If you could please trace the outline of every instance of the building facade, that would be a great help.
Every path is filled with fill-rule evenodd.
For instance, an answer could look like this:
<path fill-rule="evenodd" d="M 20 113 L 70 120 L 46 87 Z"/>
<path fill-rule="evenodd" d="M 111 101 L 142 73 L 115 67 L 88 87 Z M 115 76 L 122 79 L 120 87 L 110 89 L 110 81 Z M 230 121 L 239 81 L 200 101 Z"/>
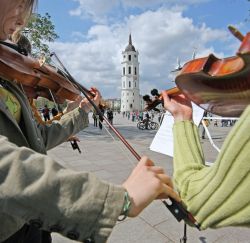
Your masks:
<path fill-rule="evenodd" d="M 122 80 L 121 91 L 121 112 L 141 111 L 140 91 L 139 88 L 139 63 L 138 59 L 139 53 L 135 48 L 132 43 L 131 33 L 129 36 L 129 42 L 126 48 L 122 53 L 123 57 L 122 66 L 122 75 L 121 82 Z"/>
<path fill-rule="evenodd" d="M 115 99 L 106 99 L 105 102 L 106 107 L 112 109 L 114 111 L 120 111 L 121 107 L 121 99 L 117 98 L 113 98 Z"/>

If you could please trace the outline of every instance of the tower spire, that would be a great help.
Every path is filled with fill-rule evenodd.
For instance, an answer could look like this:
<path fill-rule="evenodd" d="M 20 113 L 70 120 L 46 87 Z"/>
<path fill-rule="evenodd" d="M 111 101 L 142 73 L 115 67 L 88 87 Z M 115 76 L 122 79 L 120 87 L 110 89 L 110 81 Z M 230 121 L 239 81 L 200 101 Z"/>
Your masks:
<path fill-rule="evenodd" d="M 125 50 L 126 51 L 131 51 L 135 52 L 136 51 L 134 45 L 133 47 L 131 34 L 130 32 L 129 37 L 129 42 Z"/>
<path fill-rule="evenodd" d="M 132 45 L 132 39 L 131 34 L 130 32 L 129 39 L 129 44 Z"/>

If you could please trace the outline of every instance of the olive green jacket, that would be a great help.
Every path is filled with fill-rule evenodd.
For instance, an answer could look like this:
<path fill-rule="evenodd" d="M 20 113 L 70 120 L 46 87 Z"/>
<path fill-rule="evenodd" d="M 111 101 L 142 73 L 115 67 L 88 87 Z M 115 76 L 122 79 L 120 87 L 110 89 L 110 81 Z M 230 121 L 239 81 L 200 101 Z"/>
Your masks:
<path fill-rule="evenodd" d="M 250 227 L 250 132 L 250 106 L 248 106 L 227 137 L 215 162 L 211 167 L 205 166 L 204 156 L 201 145 L 197 127 L 190 121 L 177 122 L 174 126 L 174 180 L 176 185 L 180 192 L 181 197 L 186 205 L 188 210 L 192 213 L 200 224 L 202 229 L 211 228 L 216 228 L 230 226 L 241 226 Z"/>
<path fill-rule="evenodd" d="M 5 81 L 5 87 L 13 93 L 18 99 L 21 105 L 22 113 L 22 122 L 18 125 L 0 98 L 0 220 L 0 242 L 4 240 L 17 231 L 26 223 L 30 223 L 44 230 L 53 232 L 57 232 L 69 238 L 80 241 L 84 241 L 84 239 L 91 237 L 97 242 L 105 242 L 111 231 L 122 209 L 124 198 L 124 188 L 101 181 L 92 174 L 84 172 L 76 172 L 63 167 L 46 155 L 46 150 L 54 147 L 66 140 L 69 136 L 78 132 L 88 125 L 88 115 L 83 110 L 78 108 L 64 115 L 60 121 L 48 126 L 40 126 L 38 127 L 24 95 L 16 85 Z"/>

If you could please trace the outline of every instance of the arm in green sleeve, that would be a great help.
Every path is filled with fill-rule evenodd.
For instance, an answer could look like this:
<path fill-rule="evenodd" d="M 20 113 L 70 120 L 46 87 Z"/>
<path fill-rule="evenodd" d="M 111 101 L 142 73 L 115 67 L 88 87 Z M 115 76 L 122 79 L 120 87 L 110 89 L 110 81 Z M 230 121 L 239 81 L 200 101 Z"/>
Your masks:
<path fill-rule="evenodd" d="M 240 120 L 237 122 L 225 141 L 218 157 L 212 166 L 208 167 L 204 165 L 204 158 L 199 140 L 198 131 L 197 127 L 190 121 L 179 122 L 174 125 L 174 180 L 182 198 L 187 207 L 194 215 L 203 229 L 210 227 L 214 228 L 225 226 L 250 226 L 250 199 L 249 195 L 250 175 L 250 138 L 249 134 L 250 126 L 250 107 L 248 107 L 243 114 Z"/>

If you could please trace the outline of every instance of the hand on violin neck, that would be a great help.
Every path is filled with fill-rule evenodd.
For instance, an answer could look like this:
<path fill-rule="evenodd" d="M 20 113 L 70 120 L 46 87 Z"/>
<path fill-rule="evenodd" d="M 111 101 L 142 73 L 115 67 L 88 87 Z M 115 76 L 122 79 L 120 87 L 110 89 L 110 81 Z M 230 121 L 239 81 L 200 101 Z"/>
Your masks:
<path fill-rule="evenodd" d="M 155 166 L 154 164 L 148 157 L 143 156 L 140 161 L 134 169 L 128 179 L 124 182 L 122 186 L 126 189 L 130 198 L 131 204 L 130 211 L 129 209 L 128 216 L 133 217 L 137 216 L 140 212 L 154 200 L 157 199 L 161 199 L 170 197 L 175 199 L 175 200 L 179 201 L 181 200 L 177 193 L 173 190 L 173 184 L 170 177 L 164 173 L 163 167 Z"/>
<path fill-rule="evenodd" d="M 90 97 L 95 104 L 96 105 L 98 106 L 100 103 L 101 95 L 100 93 L 96 88 L 92 87 L 90 91 L 94 96 L 92 97 Z M 86 112 L 88 113 L 92 108 L 92 107 L 91 103 L 86 99 L 88 98 L 83 98 L 79 105 L 80 109 L 81 108 Z"/>
<path fill-rule="evenodd" d="M 191 101 L 190 101 L 182 94 L 175 96 L 172 98 L 169 97 L 166 91 L 163 91 L 162 94 L 164 102 L 164 108 L 170 112 L 173 115 L 175 122 L 180 121 L 188 120 L 192 121 L 192 108 Z"/>

